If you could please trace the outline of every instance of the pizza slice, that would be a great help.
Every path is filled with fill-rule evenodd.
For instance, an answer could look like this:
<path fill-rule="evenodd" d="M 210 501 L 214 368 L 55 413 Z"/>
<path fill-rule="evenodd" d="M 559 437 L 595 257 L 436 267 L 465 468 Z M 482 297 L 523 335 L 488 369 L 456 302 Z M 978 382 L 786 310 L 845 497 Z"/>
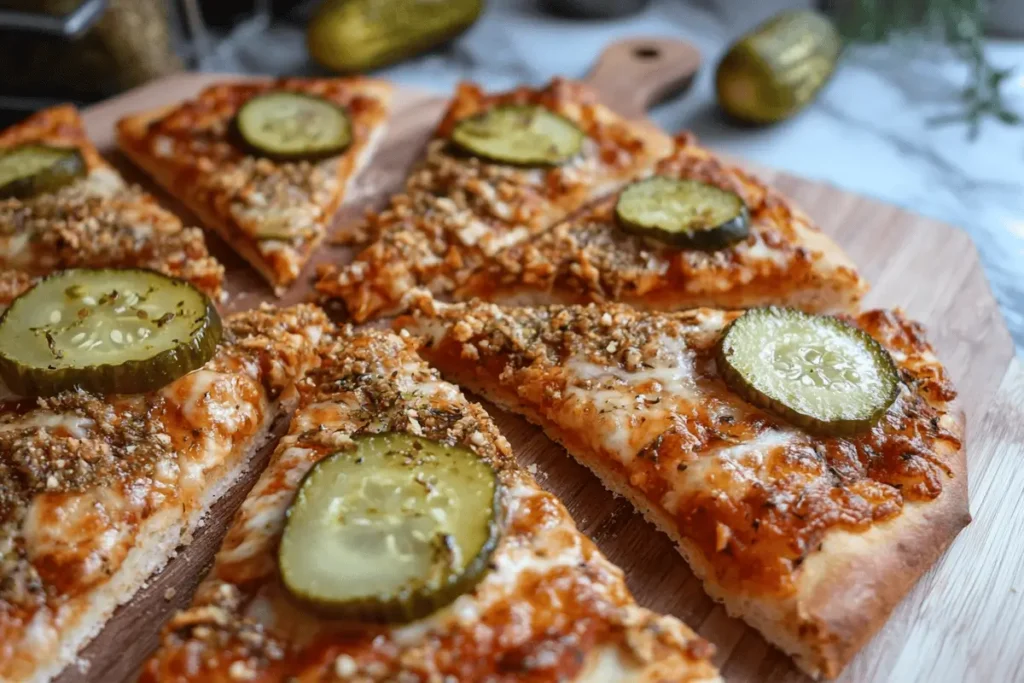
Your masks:
<path fill-rule="evenodd" d="M 687 134 L 678 135 L 674 152 L 659 163 L 653 177 L 634 182 L 621 192 L 593 204 L 558 225 L 500 253 L 456 291 L 454 299 L 467 300 L 476 297 L 499 303 L 556 303 L 619 302 L 650 310 L 680 310 L 697 307 L 744 308 L 772 304 L 793 306 L 812 312 L 843 312 L 855 310 L 868 286 L 840 248 L 805 216 L 792 202 L 741 169 L 725 164 Z"/>
<path fill-rule="evenodd" d="M 323 238 L 336 211 L 358 171 L 369 158 L 385 129 L 392 88 L 383 82 L 360 78 L 336 79 L 285 79 L 272 81 L 244 81 L 218 84 L 204 89 L 194 100 L 126 117 L 117 124 L 118 142 L 124 153 L 194 212 L 208 227 L 215 230 L 281 294 L 296 278 Z"/>
<path fill-rule="evenodd" d="M 128 601 L 191 537 L 212 505 L 236 483 L 254 454 L 268 441 L 274 421 L 295 404 L 294 384 L 316 361 L 315 347 L 328 323 L 320 309 L 307 305 L 278 310 L 266 308 L 233 315 L 220 324 L 210 304 L 196 289 L 149 271 L 72 271 L 45 280 L 13 303 L 0 325 L 0 370 L 10 386 L 13 374 L 24 398 L 0 403 L 0 681 L 47 682 L 74 661 L 80 649 L 98 633 L 117 606 Z"/>
<path fill-rule="evenodd" d="M 647 123 L 625 120 L 597 102 L 596 93 L 580 83 L 556 79 L 543 89 L 520 88 L 499 94 L 486 94 L 474 85 L 460 85 L 422 159 L 410 173 L 403 192 L 393 198 L 387 209 L 370 217 L 364 231 L 377 239 L 343 269 L 326 268 L 317 287 L 325 296 L 342 298 L 356 321 L 395 312 L 403 295 L 414 286 L 428 287 L 436 294 L 449 294 L 494 256 L 541 232 L 588 201 L 650 172 L 658 159 L 671 152 L 671 139 Z"/>
<path fill-rule="evenodd" d="M 962 413 L 952 404 L 956 395 L 919 326 L 897 312 L 873 311 L 842 319 L 777 308 L 760 308 L 741 313 L 699 308 L 685 313 L 650 313 L 619 305 L 503 309 L 490 303 L 439 305 L 424 297 L 415 301 L 416 313 L 397 322 L 427 339 L 421 353 L 454 382 L 533 422 L 673 539 L 708 593 L 790 655 L 807 674 L 834 677 L 884 622 L 891 610 L 969 521 Z"/>
<path fill-rule="evenodd" d="M 4 271 L 5 304 L 40 277 L 71 267 L 124 267 L 147 268 L 187 280 L 216 299 L 220 297 L 224 268 L 208 253 L 202 232 L 196 228 L 185 228 L 175 216 L 159 207 L 153 198 L 138 187 L 127 185 L 116 171 L 105 162 L 86 135 L 82 121 L 73 106 L 60 106 L 40 112 L 0 133 L 0 271 Z M 6 286 L 21 282 L 21 287 L 8 291 Z"/>
<path fill-rule="evenodd" d="M 713 648 L 677 620 L 636 606 L 619 571 L 577 530 L 564 507 L 516 463 L 509 444 L 485 413 L 418 358 L 412 338 L 379 330 L 354 331 L 349 326 L 323 351 L 322 364 L 300 386 L 300 407 L 264 473 L 243 504 L 191 608 L 175 616 L 165 628 L 161 647 L 144 668 L 143 683 L 242 680 L 363 681 L 718 681 L 709 658 Z"/>

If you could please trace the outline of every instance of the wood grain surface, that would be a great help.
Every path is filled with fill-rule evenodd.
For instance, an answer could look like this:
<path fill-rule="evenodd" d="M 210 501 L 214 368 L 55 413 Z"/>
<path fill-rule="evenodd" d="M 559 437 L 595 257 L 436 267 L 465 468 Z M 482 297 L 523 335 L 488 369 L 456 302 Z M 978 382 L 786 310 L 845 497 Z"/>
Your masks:
<path fill-rule="evenodd" d="M 968 418 L 968 458 L 973 522 L 895 610 L 887 625 L 861 652 L 840 680 L 860 683 L 1024 680 L 1024 637 L 1019 629 L 1024 609 L 1024 465 L 1024 374 L 969 237 L 956 229 L 823 184 L 764 169 L 757 169 L 764 178 L 792 197 L 846 249 L 873 286 L 867 306 L 899 306 L 928 326 L 930 337 L 955 380 Z M 669 541 L 532 426 L 521 419 L 487 406 L 525 464 L 537 464 L 539 482 L 563 499 L 579 525 L 626 574 L 629 585 L 642 605 L 679 616 L 717 646 L 717 660 L 728 682 L 798 682 L 806 680 L 782 654 L 708 598 Z M 70 668 L 60 679 L 62 683 L 129 681 L 156 641 L 159 627 L 173 609 L 184 605 L 207 567 L 230 518 L 254 479 L 261 464 L 220 504 L 198 536 L 147 589 L 122 608 L 83 655 L 88 667 Z M 690 46 L 663 39 L 642 39 L 613 44 L 598 62 L 590 79 L 608 103 L 628 115 L 639 116 L 653 101 L 688 84 L 700 61 Z M 438 95 L 399 88 L 387 138 L 340 213 L 334 229 L 341 230 L 396 188 L 429 134 L 445 103 Z M 190 96 L 214 77 L 184 74 L 149 85 L 86 111 L 90 134 L 129 176 L 152 188 L 113 151 L 113 123 L 123 115 Z M 211 235 L 212 248 L 229 269 L 230 310 L 241 310 L 273 296 L 259 278 Z M 315 262 L 344 261 L 352 256 L 346 248 L 326 246 Z M 293 288 L 282 301 L 303 301 L 311 295 L 308 277 Z M 155 193 L 189 222 L 197 222 L 164 194 Z"/>

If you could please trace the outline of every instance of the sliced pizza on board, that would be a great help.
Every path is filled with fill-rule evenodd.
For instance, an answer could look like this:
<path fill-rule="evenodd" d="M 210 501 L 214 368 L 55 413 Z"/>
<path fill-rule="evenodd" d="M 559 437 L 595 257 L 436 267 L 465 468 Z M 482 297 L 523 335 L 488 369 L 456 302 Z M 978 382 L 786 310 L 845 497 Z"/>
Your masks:
<path fill-rule="evenodd" d="M 191 608 L 175 616 L 165 628 L 161 647 L 144 668 L 143 683 L 198 681 L 528 681 L 675 682 L 720 680 L 709 658 L 713 648 L 678 620 L 636 606 L 619 571 L 578 531 L 564 507 L 517 464 L 509 445 L 486 413 L 419 359 L 410 335 L 348 328 L 323 350 L 322 365 L 300 384 L 300 407 L 264 473 L 243 504 Z"/>
<path fill-rule="evenodd" d="M 457 300 L 481 298 L 491 302 L 529 304 L 618 302 L 649 310 L 680 310 L 697 307 L 744 308 L 770 304 L 787 305 L 813 312 L 843 312 L 855 310 L 867 287 L 844 252 L 788 199 L 739 168 L 726 164 L 697 143 L 691 134 L 677 136 L 674 152 L 658 163 L 653 175 L 593 204 L 554 227 L 497 254 L 454 293 Z"/>
<path fill-rule="evenodd" d="M 406 291 L 415 286 L 429 287 L 436 294 L 449 294 L 482 266 L 501 252 L 545 230 L 587 202 L 651 172 L 657 160 L 672 151 L 671 138 L 647 123 L 625 120 L 597 101 L 596 93 L 582 84 L 558 78 L 542 89 L 523 88 L 489 95 L 473 84 L 460 85 L 421 160 L 411 171 L 403 192 L 392 198 L 388 208 L 370 217 L 364 231 L 375 240 L 348 267 L 325 269 L 317 288 L 325 295 L 344 299 L 351 316 L 359 321 L 394 312 Z"/>
<path fill-rule="evenodd" d="M 188 284 L 143 270 L 71 270 L 45 279 L 14 302 L 0 322 L 0 375 L 22 398 L 0 402 L 0 680 L 39 683 L 57 676 L 98 632 L 119 605 L 128 601 L 190 538 L 212 506 L 240 478 L 253 454 L 268 442 L 273 423 L 296 403 L 294 384 L 317 360 L 315 349 L 328 323 L 321 309 L 307 305 L 278 310 L 269 307 L 230 316 L 221 322 L 209 299 Z"/>
<path fill-rule="evenodd" d="M 137 187 L 128 185 L 112 167 L 105 162 L 88 138 L 78 113 L 72 106 L 61 106 L 42 111 L 0 133 L 0 301 L 5 305 L 38 278 L 68 267 L 124 267 L 147 268 L 187 280 L 216 299 L 220 296 L 224 268 L 208 253 L 202 230 L 183 227 L 178 218 L 161 208 L 152 197 Z"/>
<path fill-rule="evenodd" d="M 118 144 L 125 154 L 181 201 L 240 254 L 270 283 L 278 295 L 294 282 L 324 236 L 353 179 L 371 155 L 386 126 L 392 87 L 384 82 L 360 78 L 332 79 L 288 79 L 273 81 L 246 81 L 222 83 L 206 88 L 193 100 L 124 118 L 117 124 Z"/>
<path fill-rule="evenodd" d="M 919 326 L 897 312 L 873 311 L 842 319 L 779 308 L 755 308 L 745 313 L 703 309 L 679 313 L 647 313 L 620 304 L 508 309 L 485 303 L 443 305 L 424 297 L 414 301 L 415 315 L 396 322 L 426 339 L 421 353 L 450 380 L 533 422 L 673 539 L 709 594 L 787 653 L 809 674 L 835 677 L 884 622 L 891 610 L 969 521 L 962 413 L 954 408 L 955 392 Z"/>

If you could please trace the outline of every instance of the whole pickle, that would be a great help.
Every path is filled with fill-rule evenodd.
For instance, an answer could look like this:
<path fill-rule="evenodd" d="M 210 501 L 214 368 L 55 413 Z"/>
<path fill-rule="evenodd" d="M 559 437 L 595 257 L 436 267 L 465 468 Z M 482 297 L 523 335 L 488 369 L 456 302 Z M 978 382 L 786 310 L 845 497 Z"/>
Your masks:
<path fill-rule="evenodd" d="M 739 120 L 757 124 L 773 123 L 788 118 L 808 104 L 825 84 L 835 68 L 841 49 L 841 39 L 834 25 L 824 15 L 807 10 L 784 13 L 764 23 L 738 40 L 729 50 L 718 65 L 716 76 L 716 90 L 719 104 L 726 113 Z"/>
<path fill-rule="evenodd" d="M 368 71 L 388 65 L 423 52 L 461 33 L 475 21 L 483 7 L 483 0 L 325 0 L 310 22 L 307 37 L 308 48 L 312 58 L 329 69 L 345 73 Z"/>

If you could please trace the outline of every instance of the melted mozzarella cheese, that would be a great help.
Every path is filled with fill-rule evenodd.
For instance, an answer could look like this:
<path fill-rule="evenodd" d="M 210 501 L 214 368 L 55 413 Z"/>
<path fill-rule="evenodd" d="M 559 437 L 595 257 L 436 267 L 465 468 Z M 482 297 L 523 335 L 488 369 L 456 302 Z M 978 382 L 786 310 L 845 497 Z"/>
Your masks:
<path fill-rule="evenodd" d="M 243 425 L 251 423 L 256 419 L 256 407 L 247 402 L 225 401 L 223 397 L 231 397 L 239 379 L 236 375 L 205 370 L 198 370 L 188 376 L 188 391 L 181 404 L 182 412 L 188 421 L 196 428 L 205 429 L 214 426 L 227 433 L 237 432 Z"/>
<path fill-rule="evenodd" d="M 529 232 L 527 228 L 520 226 L 506 232 L 491 232 L 483 236 L 480 241 L 481 248 L 484 253 L 489 256 L 493 256 L 499 252 L 523 241 L 529 237 Z"/>
<path fill-rule="evenodd" d="M 3 237 L 0 241 L 0 252 L 10 267 L 18 267 L 24 265 L 24 261 L 32 256 L 28 247 L 32 234 L 30 230 L 22 230 L 12 235 Z M 27 258 L 18 258 L 23 256 Z"/>
<path fill-rule="evenodd" d="M 98 196 L 110 196 L 124 188 L 125 184 L 123 180 L 114 169 L 107 167 L 102 167 L 92 170 L 86 178 L 82 180 L 83 186 L 89 193 Z"/>
<path fill-rule="evenodd" d="M 696 460 L 688 462 L 685 472 L 672 478 L 674 486 L 662 498 L 662 507 L 669 512 L 676 512 L 680 504 L 691 496 L 716 490 L 734 500 L 740 500 L 757 481 L 771 477 L 764 471 L 765 459 L 776 448 L 801 441 L 805 438 L 796 430 L 770 428 L 749 441 L 720 449 L 704 454 Z"/>
<path fill-rule="evenodd" d="M 56 642 L 58 635 L 57 630 L 52 623 L 52 616 L 49 609 L 42 609 L 37 611 L 25 628 L 23 644 L 29 648 L 41 652 L 48 652 Z"/>
<path fill-rule="evenodd" d="M 85 584 L 104 578 L 108 561 L 120 546 L 128 542 L 129 528 L 119 523 L 126 517 L 141 511 L 142 505 L 136 496 L 125 497 L 111 488 L 97 488 L 78 494 L 61 494 L 57 496 L 35 496 L 26 515 L 23 528 L 25 546 L 28 557 L 36 564 L 63 567 Z"/>
<path fill-rule="evenodd" d="M 87 437 L 94 424 L 91 419 L 73 414 L 63 414 L 35 411 L 25 416 L 18 417 L 8 422 L 0 423 L 0 431 L 33 428 L 54 430 L 62 427 L 70 436 L 81 439 Z"/>
<path fill-rule="evenodd" d="M 292 447 L 276 453 L 273 461 L 243 504 L 236 522 L 231 528 L 217 559 L 218 564 L 243 564 L 269 552 L 277 535 L 283 528 L 286 512 L 300 483 L 314 464 L 309 456 L 312 451 L 304 448 Z"/>
<path fill-rule="evenodd" d="M 736 247 L 738 253 L 745 257 L 746 261 L 757 261 L 768 262 L 780 267 L 784 267 L 788 259 L 784 251 L 770 247 L 763 238 L 758 237 L 753 244 L 741 243 Z"/>
<path fill-rule="evenodd" d="M 681 338 L 674 337 L 662 337 L 655 343 L 659 350 L 658 355 L 648 363 L 649 367 L 628 371 L 620 367 L 593 363 L 581 358 L 570 359 L 565 368 L 575 381 L 568 389 L 568 396 L 582 405 L 591 405 L 601 426 L 599 435 L 592 429 L 583 430 L 600 439 L 597 445 L 617 455 L 622 462 L 629 463 L 641 448 L 666 427 L 671 417 L 673 406 L 680 401 L 697 401 L 701 397 L 695 380 L 694 357 Z"/>

